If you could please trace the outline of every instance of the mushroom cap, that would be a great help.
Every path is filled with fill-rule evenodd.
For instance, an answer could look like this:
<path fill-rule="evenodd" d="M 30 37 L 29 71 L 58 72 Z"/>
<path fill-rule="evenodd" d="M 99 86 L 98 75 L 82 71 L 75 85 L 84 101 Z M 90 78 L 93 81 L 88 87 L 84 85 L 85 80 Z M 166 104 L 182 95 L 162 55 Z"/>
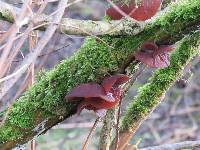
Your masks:
<path fill-rule="evenodd" d="M 74 88 L 70 91 L 68 95 L 65 96 L 65 99 L 69 101 L 77 101 L 86 99 L 95 100 L 95 98 L 99 98 L 106 101 L 111 102 L 116 100 L 112 97 L 108 95 L 107 94 L 102 86 L 98 84 L 94 83 L 85 83 L 87 84 L 82 84 Z"/>
<path fill-rule="evenodd" d="M 106 78 L 103 80 L 102 85 L 106 93 L 108 93 L 111 89 L 112 87 L 115 88 L 124 83 L 128 81 L 129 79 L 130 78 L 126 75 L 122 74 L 117 74 L 119 75 L 114 75 Z"/>

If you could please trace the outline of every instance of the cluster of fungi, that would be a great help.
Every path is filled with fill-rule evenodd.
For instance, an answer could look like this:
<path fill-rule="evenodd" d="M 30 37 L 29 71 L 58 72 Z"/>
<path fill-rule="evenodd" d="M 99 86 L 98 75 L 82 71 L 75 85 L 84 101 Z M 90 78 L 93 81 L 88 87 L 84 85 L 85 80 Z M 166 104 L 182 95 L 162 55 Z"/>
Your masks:
<path fill-rule="evenodd" d="M 125 75 L 121 74 L 117 74 L 119 75 L 114 75 L 106 78 L 104 79 L 101 85 L 100 85 L 96 83 L 90 83 L 82 84 L 72 89 L 70 92 L 65 98 L 66 99 L 70 102 L 76 101 L 80 101 L 80 105 L 79 103 L 77 110 L 78 115 L 84 108 L 89 110 L 93 110 L 97 115 L 97 116 L 102 117 L 105 115 L 106 110 L 112 108 L 119 103 L 122 94 L 121 85 L 129 80 L 129 77 Z"/>
<path fill-rule="evenodd" d="M 72 89 L 65 98 L 69 102 L 80 101 L 77 109 L 77 113 L 80 114 L 83 109 L 93 110 L 97 115 L 97 116 L 101 117 L 105 115 L 106 110 L 112 108 L 118 104 L 121 99 L 122 93 L 121 85 L 127 82 L 129 79 L 128 75 L 119 74 L 108 77 L 104 79 L 101 85 L 96 83 L 90 83 L 82 84 Z M 162 0 L 142 0 L 140 4 L 136 5 L 135 1 L 131 0 L 128 4 L 122 4 L 120 3 L 116 4 L 116 7 L 111 7 L 106 10 L 106 15 L 110 17 L 113 20 L 119 20 L 124 17 L 119 11 L 119 10 L 128 16 L 138 21 L 144 21 L 149 19 L 154 16 L 161 6 Z M 168 67 L 170 62 L 169 57 L 169 53 L 174 49 L 174 45 L 158 45 L 153 41 L 145 41 L 142 45 L 139 51 L 134 54 L 135 58 L 144 64 L 150 67 L 159 68 L 163 68 Z"/>

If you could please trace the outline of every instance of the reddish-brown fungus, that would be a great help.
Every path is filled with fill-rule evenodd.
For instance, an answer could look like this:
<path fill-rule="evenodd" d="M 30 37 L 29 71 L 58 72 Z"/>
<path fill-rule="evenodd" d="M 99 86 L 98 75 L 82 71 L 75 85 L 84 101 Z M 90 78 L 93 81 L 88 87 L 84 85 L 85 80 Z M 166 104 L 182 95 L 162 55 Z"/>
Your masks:
<path fill-rule="evenodd" d="M 106 95 L 106 93 L 102 86 L 96 83 L 85 83 L 87 84 L 82 84 L 72 89 L 69 94 L 65 96 L 65 100 L 66 99 L 69 101 L 76 101 L 85 99 L 90 98 L 98 98 L 98 97 L 103 99 L 107 101 L 111 101 L 114 99 L 112 99 Z"/>
<path fill-rule="evenodd" d="M 81 101 L 77 109 L 77 113 L 80 114 L 83 109 L 93 110 L 94 111 L 99 115 L 105 114 L 105 109 L 113 108 L 116 104 L 117 105 L 121 98 L 121 94 L 122 94 L 121 90 L 120 85 L 128 81 L 129 79 L 129 77 L 125 75 L 116 75 L 109 77 L 105 78 L 102 84 L 102 86 L 96 83 L 92 83 L 82 84 L 72 89 L 70 93 L 66 96 L 65 97 L 66 100 L 70 102 L 80 100 Z"/>
<path fill-rule="evenodd" d="M 154 42 L 147 42 L 143 44 L 141 49 L 140 51 L 135 53 L 135 58 L 145 64 L 150 67 L 159 68 L 164 68 L 169 66 L 170 64 L 169 52 L 171 52 L 175 47 L 175 45 L 162 45 L 158 47 Z"/>
<path fill-rule="evenodd" d="M 117 7 L 126 14 L 130 16 L 130 17 L 139 21 L 144 21 L 148 19 L 149 19 L 154 16 L 159 9 L 161 5 L 161 0 L 142 0 L 141 5 L 140 3 L 137 7 L 135 4 L 135 1 L 133 0 L 127 5 L 123 4 L 117 4 Z M 106 10 L 106 14 L 112 18 L 114 20 L 118 20 L 122 18 L 124 16 L 118 12 L 115 8 L 111 7 Z"/>

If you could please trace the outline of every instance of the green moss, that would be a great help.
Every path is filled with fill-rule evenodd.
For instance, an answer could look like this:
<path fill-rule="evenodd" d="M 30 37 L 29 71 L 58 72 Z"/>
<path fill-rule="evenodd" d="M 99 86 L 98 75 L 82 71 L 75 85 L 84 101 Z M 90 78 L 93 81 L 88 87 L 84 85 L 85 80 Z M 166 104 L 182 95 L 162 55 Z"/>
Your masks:
<path fill-rule="evenodd" d="M 184 67 L 198 52 L 198 47 L 200 43 L 200 33 L 196 33 L 192 36 L 188 36 L 181 41 L 179 46 L 176 50 L 176 51 L 172 53 L 171 58 L 170 65 L 168 68 L 162 69 L 157 70 L 149 80 L 149 82 L 140 88 L 138 94 L 134 99 L 132 103 L 129 107 L 122 122 L 122 126 L 121 130 L 131 129 L 137 126 L 160 102 L 162 98 L 161 98 L 165 93 L 168 88 L 182 75 L 182 72 Z"/>
<path fill-rule="evenodd" d="M 4 130 L 2 129 L 0 129 L 0 133 L 4 134 L 5 136 L 9 137 L 10 140 L 15 140 L 16 138 L 20 138 L 20 136 L 24 135 L 21 133 L 22 132 L 16 129 L 17 130 L 13 130 L 13 128 L 9 126 L 5 126 Z M 2 141 L 0 141 L 0 144 L 4 142 Z"/>

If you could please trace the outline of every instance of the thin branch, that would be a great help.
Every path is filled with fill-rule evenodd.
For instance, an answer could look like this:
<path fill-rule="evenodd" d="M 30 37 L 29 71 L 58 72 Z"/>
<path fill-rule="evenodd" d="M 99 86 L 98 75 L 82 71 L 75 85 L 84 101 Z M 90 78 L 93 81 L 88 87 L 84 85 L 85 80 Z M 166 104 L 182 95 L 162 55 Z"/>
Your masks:
<path fill-rule="evenodd" d="M 92 128 L 94 124 L 94 122 L 85 122 L 79 123 L 75 122 L 77 123 L 68 123 L 64 124 L 63 122 L 63 124 L 59 124 L 53 127 L 52 129 L 56 130 L 57 129 L 66 129 L 81 128 Z M 98 127 L 100 128 L 102 125 L 102 124 L 100 121 L 97 126 Z M 1 118 L 1 114 L 0 112 L 0 116 Z"/>
<path fill-rule="evenodd" d="M 35 61 L 40 53 L 49 41 L 55 32 L 57 28 L 57 24 L 59 24 L 64 13 L 66 5 L 67 5 L 67 0 L 63 0 L 59 2 L 58 7 L 61 10 L 52 18 L 54 18 L 53 21 L 55 24 L 50 24 L 47 28 L 44 34 L 38 42 L 35 48 L 32 53 L 29 54 L 23 61 L 16 70 L 18 70 L 18 68 L 24 68 L 23 71 L 19 74 L 18 74 L 13 78 L 8 81 L 5 81 L 1 88 L 0 97 L 1 100 L 3 97 L 7 92 L 14 84 L 22 75 L 31 63 L 35 62 Z"/>
<path fill-rule="evenodd" d="M 92 135 L 96 128 L 100 119 L 100 117 L 98 117 L 95 121 L 93 125 L 91 130 L 90 131 L 86 139 L 86 140 L 83 145 L 82 150 L 86 150 L 89 143 L 89 141 L 92 136 Z"/>
<path fill-rule="evenodd" d="M 7 61 L 9 54 L 12 49 L 13 43 L 14 45 L 15 38 L 20 28 L 23 24 L 25 21 L 23 20 L 26 20 L 26 23 L 28 19 L 27 19 L 29 15 L 27 7 L 27 4 L 28 6 L 31 2 L 31 0 L 27 1 L 23 4 L 22 10 L 19 16 L 19 17 L 16 18 L 15 23 L 9 28 L 11 28 L 9 37 L 8 36 L 8 40 L 4 49 L 1 55 L 0 62 L 0 68 L 1 72 L 0 73 L 0 77 L 3 77 L 5 73 L 6 68 L 5 67 L 6 64 L 10 64 L 8 63 L 7 62 Z"/>
<path fill-rule="evenodd" d="M 58 51 L 62 50 L 67 47 L 71 45 L 69 44 L 67 44 L 59 48 L 46 53 L 44 53 L 38 56 L 38 58 L 47 56 L 51 54 L 57 53 Z M 24 57 L 23 58 L 15 60 L 12 61 L 14 62 L 18 62 L 23 61 Z M 0 81 L 1 81 L 1 80 L 0 79 Z"/>
<path fill-rule="evenodd" d="M 0 85 L 3 81 L 4 82 L 14 77 L 19 75 L 20 74 L 21 74 L 26 71 L 27 65 L 25 65 L 23 66 L 17 70 L 15 70 L 17 71 L 3 78 L 0 78 Z"/>
<path fill-rule="evenodd" d="M 12 62 L 12 61 L 16 56 L 20 50 L 24 43 L 24 42 L 27 38 L 32 29 L 33 25 L 31 22 L 26 30 L 23 35 L 16 44 L 16 46 L 10 53 L 4 63 L 3 69 L 2 67 L 1 70 L 1 75 L 4 76 Z M 13 39 L 13 44 L 15 40 L 16 39 Z M 6 45 L 7 47 L 7 42 Z M 7 50 L 2 50 L 5 51 Z M 6 78 L 5 76 L 4 78 Z"/>
<path fill-rule="evenodd" d="M 142 26 L 138 23 L 131 20 L 123 19 L 124 20 L 114 21 L 101 21 L 83 20 L 79 20 L 67 18 L 63 18 L 60 24 L 62 24 L 58 27 L 58 31 L 62 33 L 76 35 L 81 35 L 85 36 L 92 35 L 102 35 L 106 34 L 113 35 L 135 35 L 139 33 L 143 30 L 144 26 L 142 24 Z M 20 10 L 19 8 L 10 5 L 4 2 L 0 1 L 0 13 L 3 17 L 9 21 L 13 21 L 12 13 L 13 11 L 19 14 Z M 46 29 L 46 25 L 50 23 L 48 22 L 53 22 L 51 17 L 50 17 L 43 14 L 39 16 L 38 17 L 38 21 L 41 22 L 37 25 L 43 24 Z M 44 30 L 44 28 L 39 28 L 40 30 Z M 9 18 L 7 17 L 12 18 L 12 19 L 7 19 Z M 9 11 L 9 16 L 8 14 Z"/>
<path fill-rule="evenodd" d="M 123 11 L 114 3 L 110 0 L 107 0 L 107 2 L 109 2 L 112 7 L 119 13 L 124 17 L 125 17 L 133 21 L 134 22 L 135 22 L 139 23 L 140 22 L 130 17 L 130 15 L 131 15 L 136 11 L 137 7 L 136 7 L 128 14 L 127 14 Z"/>
<path fill-rule="evenodd" d="M 186 141 L 182 142 L 173 144 L 167 144 L 159 146 L 150 147 L 144 148 L 139 149 L 141 150 L 177 150 L 186 149 L 190 149 L 199 148 L 200 146 L 200 141 Z"/>

